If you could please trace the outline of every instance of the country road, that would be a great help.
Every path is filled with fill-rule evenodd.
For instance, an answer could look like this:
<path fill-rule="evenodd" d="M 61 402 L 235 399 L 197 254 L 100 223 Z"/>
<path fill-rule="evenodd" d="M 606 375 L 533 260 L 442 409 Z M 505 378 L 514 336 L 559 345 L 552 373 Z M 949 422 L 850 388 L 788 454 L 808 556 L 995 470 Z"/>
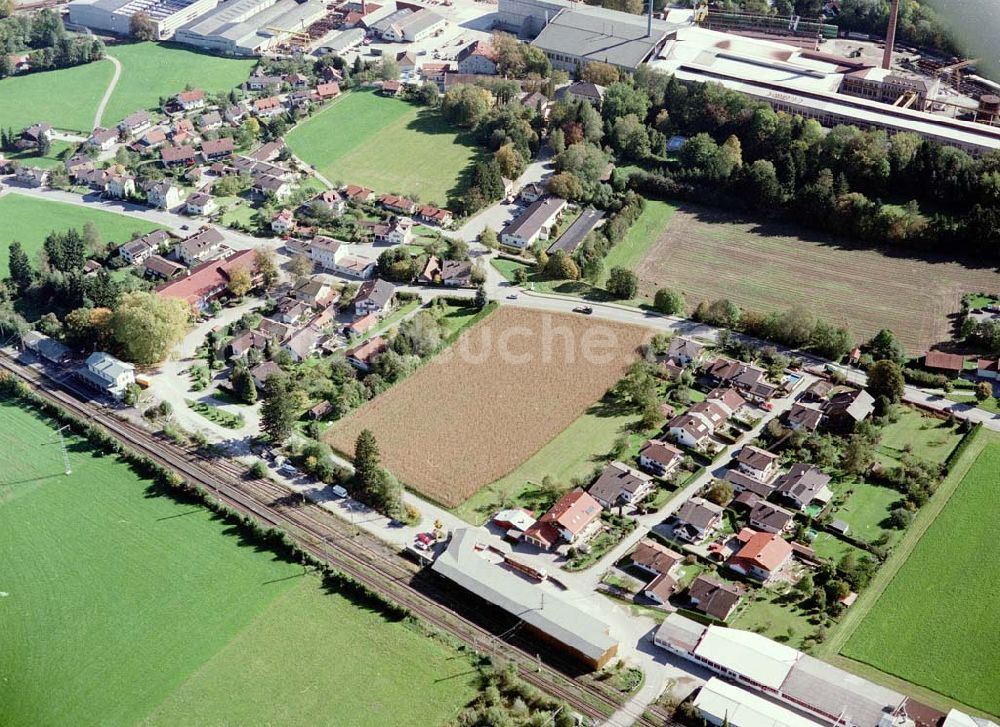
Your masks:
<path fill-rule="evenodd" d="M 107 105 L 116 87 L 120 77 L 122 69 L 121 63 L 114 57 L 106 54 L 105 59 L 111 61 L 115 68 L 113 76 L 95 112 L 93 127 L 96 129 L 101 126 L 103 115 Z"/>

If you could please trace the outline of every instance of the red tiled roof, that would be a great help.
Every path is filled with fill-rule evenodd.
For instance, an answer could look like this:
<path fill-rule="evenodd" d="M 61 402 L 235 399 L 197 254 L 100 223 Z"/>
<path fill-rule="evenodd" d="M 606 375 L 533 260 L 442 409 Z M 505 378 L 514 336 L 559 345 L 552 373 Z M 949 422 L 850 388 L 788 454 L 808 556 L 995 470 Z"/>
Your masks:
<path fill-rule="evenodd" d="M 382 353 L 388 348 L 387 342 L 381 336 L 377 336 L 367 341 L 346 351 L 346 356 L 363 363 L 370 363 L 373 358 Z"/>
<path fill-rule="evenodd" d="M 936 350 L 930 350 L 925 357 L 925 367 L 932 368 L 960 372 L 964 369 L 964 357 L 957 354 L 951 354 Z"/>
<path fill-rule="evenodd" d="M 763 570 L 770 572 L 780 567 L 791 554 L 792 549 L 788 542 L 776 534 L 754 532 L 746 541 L 745 545 L 734 555 L 732 560 L 755 566 Z"/>
<path fill-rule="evenodd" d="M 206 263 L 194 268 L 187 276 L 165 283 L 157 288 L 158 296 L 182 299 L 195 307 L 228 285 L 232 272 L 240 268 L 249 269 L 253 268 L 255 250 L 249 249 L 234 253 L 223 259 Z"/>

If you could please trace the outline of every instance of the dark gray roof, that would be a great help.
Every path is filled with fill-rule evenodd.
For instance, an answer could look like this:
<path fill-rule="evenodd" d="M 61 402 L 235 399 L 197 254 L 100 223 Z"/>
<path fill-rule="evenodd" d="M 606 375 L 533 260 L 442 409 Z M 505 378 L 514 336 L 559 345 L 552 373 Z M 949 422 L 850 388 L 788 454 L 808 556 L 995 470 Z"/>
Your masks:
<path fill-rule="evenodd" d="M 375 305 L 380 308 L 384 308 L 392 298 L 395 289 L 393 285 L 387 281 L 377 278 L 377 279 L 365 281 L 359 288 L 354 301 L 356 303 L 366 301 Z"/>
<path fill-rule="evenodd" d="M 685 502 L 677 511 L 676 518 L 681 522 L 692 525 L 702 530 L 709 526 L 722 512 L 723 508 L 699 497 L 693 497 Z"/>
<path fill-rule="evenodd" d="M 752 492 L 762 497 L 766 497 L 775 489 L 773 484 L 764 483 L 754 478 L 748 476 L 734 469 L 729 469 L 723 478 L 737 489 Z"/>
<path fill-rule="evenodd" d="M 501 234 L 513 235 L 528 238 L 536 234 L 539 230 L 552 216 L 558 208 L 565 204 L 565 200 L 557 197 L 545 197 L 534 202 L 519 216 L 511 222 L 502 230 Z"/>
<path fill-rule="evenodd" d="M 794 463 L 787 473 L 780 476 L 775 483 L 776 492 L 793 498 L 801 503 L 808 503 L 829 483 L 831 478 L 813 465 L 802 463 Z"/>
<path fill-rule="evenodd" d="M 594 229 L 604 216 L 604 211 L 588 207 L 563 233 L 547 250 L 550 254 L 556 250 L 562 250 L 570 254 L 576 251 L 583 242 L 586 236 Z"/>
<path fill-rule="evenodd" d="M 611 22 L 584 10 L 562 9 L 544 28 L 532 44 L 544 51 L 608 63 L 627 68 L 636 68 L 651 55 L 654 49 L 665 37 L 665 30 L 654 28 L 652 35 L 647 35 L 645 18 L 621 13 Z"/>
<path fill-rule="evenodd" d="M 624 493 L 634 493 L 651 481 L 650 477 L 619 462 L 612 462 L 607 465 L 588 491 L 594 498 L 603 503 L 615 504 Z"/>
<path fill-rule="evenodd" d="M 782 530 L 793 517 L 792 513 L 778 506 L 765 501 L 759 501 L 752 509 L 750 513 L 750 520 L 751 524 L 759 523 L 763 526 L 776 530 Z"/>

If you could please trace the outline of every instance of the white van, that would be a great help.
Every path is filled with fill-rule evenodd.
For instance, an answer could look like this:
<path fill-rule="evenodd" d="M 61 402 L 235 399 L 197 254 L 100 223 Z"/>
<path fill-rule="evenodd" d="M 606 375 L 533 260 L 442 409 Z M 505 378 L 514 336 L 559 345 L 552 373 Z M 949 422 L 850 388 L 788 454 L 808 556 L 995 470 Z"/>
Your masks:
<path fill-rule="evenodd" d="M 348 497 L 348 493 L 346 489 L 339 485 L 335 485 L 331 487 L 332 494 L 339 498 L 344 498 Z"/>

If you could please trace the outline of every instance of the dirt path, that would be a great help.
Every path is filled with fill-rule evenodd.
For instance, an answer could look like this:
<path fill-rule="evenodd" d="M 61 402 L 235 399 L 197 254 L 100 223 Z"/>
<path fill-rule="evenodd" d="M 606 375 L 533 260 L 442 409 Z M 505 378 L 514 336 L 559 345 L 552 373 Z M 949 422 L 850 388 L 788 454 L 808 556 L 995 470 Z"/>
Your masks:
<path fill-rule="evenodd" d="M 105 60 L 109 60 L 115 66 L 114 74 L 103 96 L 95 113 L 93 127 L 97 128 L 101 126 L 102 118 L 107 105 L 116 87 L 120 77 L 122 69 L 120 62 L 113 56 L 107 55 Z"/>

